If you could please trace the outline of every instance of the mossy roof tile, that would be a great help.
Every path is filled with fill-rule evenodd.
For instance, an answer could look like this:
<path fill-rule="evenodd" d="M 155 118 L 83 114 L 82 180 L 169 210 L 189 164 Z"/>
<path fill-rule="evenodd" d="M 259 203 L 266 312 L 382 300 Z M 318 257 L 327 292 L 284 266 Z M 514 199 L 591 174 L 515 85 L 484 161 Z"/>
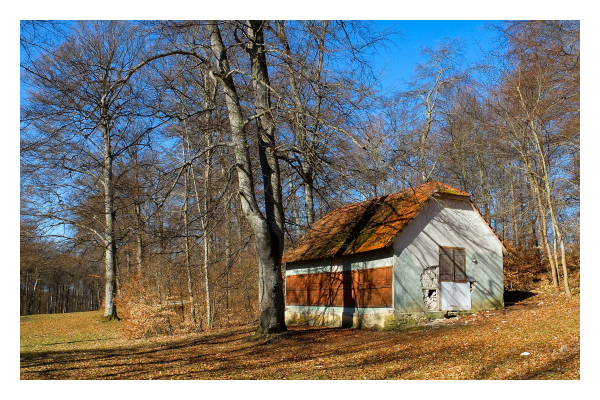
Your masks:
<path fill-rule="evenodd" d="M 316 222 L 305 236 L 297 242 L 296 246 L 285 253 L 282 261 L 287 263 L 301 261 L 337 257 L 379 249 L 388 246 L 400 231 L 416 214 L 429 199 L 436 193 L 442 193 L 461 196 L 469 198 L 470 194 L 439 182 L 430 182 L 425 184 L 396 193 L 362 202 L 344 206 L 333 211 Z"/>

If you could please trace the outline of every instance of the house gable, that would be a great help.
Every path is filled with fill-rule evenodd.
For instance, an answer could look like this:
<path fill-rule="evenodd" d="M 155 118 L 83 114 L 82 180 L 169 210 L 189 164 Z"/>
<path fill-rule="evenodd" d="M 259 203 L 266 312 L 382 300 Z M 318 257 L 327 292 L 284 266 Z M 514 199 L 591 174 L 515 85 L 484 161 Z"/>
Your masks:
<path fill-rule="evenodd" d="M 430 200 L 427 204 L 394 241 L 394 263 L 393 278 L 395 282 L 394 305 L 395 309 L 411 312 L 429 311 L 425 291 L 430 288 L 424 286 L 424 277 L 428 274 L 437 277 L 440 260 L 440 248 L 444 247 L 464 249 L 465 256 L 467 280 L 472 286 L 472 310 L 502 307 L 503 281 L 502 254 L 504 246 L 470 201 L 459 199 L 439 198 Z"/>

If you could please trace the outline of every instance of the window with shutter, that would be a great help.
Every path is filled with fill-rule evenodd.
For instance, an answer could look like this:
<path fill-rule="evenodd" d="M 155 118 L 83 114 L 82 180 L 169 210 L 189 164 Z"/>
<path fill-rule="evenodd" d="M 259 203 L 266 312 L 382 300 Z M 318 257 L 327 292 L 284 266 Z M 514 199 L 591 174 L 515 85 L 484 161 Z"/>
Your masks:
<path fill-rule="evenodd" d="M 454 282 L 467 282 L 466 266 L 465 257 L 465 249 L 454 249 L 453 254 L 454 252 Z"/>
<path fill-rule="evenodd" d="M 466 267 L 466 254 L 464 248 L 440 247 L 439 254 L 439 266 L 440 270 L 439 281 L 460 282 L 467 282 Z"/>
<path fill-rule="evenodd" d="M 453 271 L 452 250 L 444 247 L 440 247 L 439 258 L 439 281 L 453 281 L 454 277 Z"/>

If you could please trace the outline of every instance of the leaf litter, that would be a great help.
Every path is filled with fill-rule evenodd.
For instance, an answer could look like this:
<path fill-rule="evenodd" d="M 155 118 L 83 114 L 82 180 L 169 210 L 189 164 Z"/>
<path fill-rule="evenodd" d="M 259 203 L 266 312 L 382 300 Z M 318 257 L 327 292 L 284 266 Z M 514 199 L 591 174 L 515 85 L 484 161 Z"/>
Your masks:
<path fill-rule="evenodd" d="M 323 327 L 307 327 L 291 326 L 286 334 L 252 338 L 256 328 L 250 326 L 146 339 L 126 339 L 119 328 L 120 322 L 98 323 L 101 313 L 95 312 L 21 317 L 20 379 L 344 379 L 580 379 L 580 295 L 566 301 L 561 295 L 539 294 L 519 303 L 517 307 L 422 323 L 424 329 L 384 331 Z"/>

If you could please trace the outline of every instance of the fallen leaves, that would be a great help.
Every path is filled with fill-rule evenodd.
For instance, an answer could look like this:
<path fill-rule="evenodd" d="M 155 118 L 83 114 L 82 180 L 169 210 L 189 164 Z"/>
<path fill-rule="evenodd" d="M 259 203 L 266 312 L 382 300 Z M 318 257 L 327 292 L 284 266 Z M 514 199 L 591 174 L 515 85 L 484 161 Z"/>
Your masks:
<path fill-rule="evenodd" d="M 96 322 L 100 313 L 81 313 L 27 317 L 21 317 L 21 379 L 579 379 L 580 339 L 579 295 L 567 301 L 559 295 L 539 295 L 518 303 L 518 307 L 470 315 L 422 324 L 424 330 L 384 332 L 323 327 L 291 327 L 287 334 L 249 340 L 256 328 L 243 327 L 170 337 L 137 340 L 125 339 L 121 336 L 118 323 L 101 324 Z"/>

